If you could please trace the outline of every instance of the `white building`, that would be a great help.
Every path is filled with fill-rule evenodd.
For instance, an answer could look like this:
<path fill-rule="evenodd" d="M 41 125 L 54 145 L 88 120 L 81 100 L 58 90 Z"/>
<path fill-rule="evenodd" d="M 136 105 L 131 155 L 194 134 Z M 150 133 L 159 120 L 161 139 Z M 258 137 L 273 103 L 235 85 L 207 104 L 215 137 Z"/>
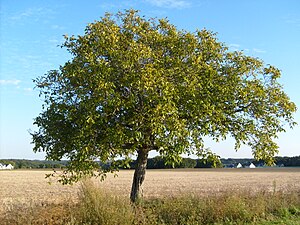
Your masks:
<path fill-rule="evenodd" d="M 4 170 L 10 170 L 14 168 L 11 164 L 3 165 L 5 164 L 0 163 L 0 171 L 1 169 Z"/>
<path fill-rule="evenodd" d="M 249 167 L 250 168 L 256 168 L 256 167 L 252 162 Z"/>
<path fill-rule="evenodd" d="M 241 163 L 238 163 L 237 167 L 235 168 L 242 168 L 243 167 Z"/>

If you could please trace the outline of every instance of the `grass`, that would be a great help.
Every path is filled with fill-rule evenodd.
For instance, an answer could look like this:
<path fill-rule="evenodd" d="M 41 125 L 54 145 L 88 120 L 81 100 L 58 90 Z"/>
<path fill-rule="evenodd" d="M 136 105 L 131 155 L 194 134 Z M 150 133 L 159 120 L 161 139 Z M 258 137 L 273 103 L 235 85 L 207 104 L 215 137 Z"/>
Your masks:
<path fill-rule="evenodd" d="M 294 191 L 286 192 L 278 191 L 274 188 L 274 192 L 255 192 L 247 191 L 229 192 L 208 196 L 184 195 L 172 197 L 147 198 L 135 205 L 130 204 L 128 197 L 117 195 L 110 191 L 106 190 L 100 188 L 90 181 L 82 182 L 79 192 L 77 202 L 69 201 L 62 204 L 30 205 L 15 204 L 7 210 L 4 218 L 0 218 L 1 224 L 67 224 L 71 225 L 80 224 L 97 224 L 112 225 L 140 224 L 144 225 L 165 224 L 182 224 L 186 225 L 199 224 L 213 224 L 217 225 L 226 224 L 230 225 L 239 224 L 259 224 L 263 225 L 278 224 L 289 224 L 293 225 L 300 224 L 300 191 Z"/>
<path fill-rule="evenodd" d="M 76 210 L 72 214 L 72 218 L 74 218 L 75 224 L 99 224 L 103 225 L 114 224 L 124 224 L 122 225 L 131 224 L 134 220 L 135 216 L 134 209 L 131 205 L 129 198 L 121 197 L 113 194 L 107 191 L 102 190 L 98 188 L 91 182 L 85 181 L 81 186 L 79 197 L 79 202 Z"/>
<path fill-rule="evenodd" d="M 16 203 L 8 208 L 4 214 L 0 215 L 0 225 L 22 225 L 20 224 L 28 225 L 33 225 L 48 224 L 55 225 L 67 224 L 71 221 L 70 212 L 74 209 L 72 205 L 67 203 L 61 204 L 43 204 L 39 205 L 35 204 L 18 204 Z"/>

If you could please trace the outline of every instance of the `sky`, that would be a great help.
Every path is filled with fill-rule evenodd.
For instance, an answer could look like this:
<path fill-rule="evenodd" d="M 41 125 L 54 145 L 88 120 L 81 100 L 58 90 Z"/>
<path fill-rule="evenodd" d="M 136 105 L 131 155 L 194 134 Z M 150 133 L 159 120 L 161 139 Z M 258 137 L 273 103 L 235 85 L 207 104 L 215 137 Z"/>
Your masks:
<path fill-rule="evenodd" d="M 283 72 L 280 81 L 283 85 L 285 91 L 296 105 L 300 108 L 300 96 L 299 92 L 300 80 L 300 1 L 296 0 L 167 0 L 91 0 L 87 1 L 79 0 L 22 0 L 0 0 L 0 159 L 16 158 L 33 159 L 43 159 L 45 155 L 41 153 L 33 153 L 30 132 L 37 129 L 33 124 L 33 120 L 41 111 L 42 100 L 39 96 L 32 80 L 43 75 L 49 70 L 58 69 L 59 65 L 63 65 L 70 57 L 66 50 L 58 47 L 63 41 L 63 35 L 82 35 L 87 24 L 99 19 L 106 12 L 116 13 L 117 11 L 131 8 L 140 10 L 140 14 L 149 17 L 166 18 L 179 29 L 191 31 L 205 28 L 217 33 L 218 40 L 224 43 L 232 50 L 243 50 L 245 54 L 260 58 L 267 64 L 274 65 Z M 299 123 L 293 130 L 286 127 L 286 133 L 281 133 L 276 141 L 280 147 L 279 156 L 293 156 L 300 155 L 300 110 L 295 115 L 295 121 Z M 230 138 L 223 142 L 217 143 L 207 140 L 206 146 L 224 158 L 251 157 L 251 149 L 244 146 L 237 152 L 233 150 L 234 142 Z"/>

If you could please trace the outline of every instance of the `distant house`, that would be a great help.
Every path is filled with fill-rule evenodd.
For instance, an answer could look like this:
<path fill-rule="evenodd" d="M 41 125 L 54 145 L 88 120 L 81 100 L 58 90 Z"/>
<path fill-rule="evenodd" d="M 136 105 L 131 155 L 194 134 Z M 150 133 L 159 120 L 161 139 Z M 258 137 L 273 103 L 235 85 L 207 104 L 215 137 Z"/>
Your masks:
<path fill-rule="evenodd" d="M 8 164 L 7 166 L 6 164 L 6 169 L 14 169 L 14 166 L 10 164 Z"/>
<path fill-rule="evenodd" d="M 256 168 L 256 167 L 252 162 L 249 167 L 250 168 Z"/>
<path fill-rule="evenodd" d="M 239 164 L 235 167 L 238 168 L 242 168 L 243 167 L 241 163 L 237 163 Z"/>
<path fill-rule="evenodd" d="M 5 164 L 0 163 L 0 170 L 10 170 L 14 168 L 11 164 L 3 165 Z"/>

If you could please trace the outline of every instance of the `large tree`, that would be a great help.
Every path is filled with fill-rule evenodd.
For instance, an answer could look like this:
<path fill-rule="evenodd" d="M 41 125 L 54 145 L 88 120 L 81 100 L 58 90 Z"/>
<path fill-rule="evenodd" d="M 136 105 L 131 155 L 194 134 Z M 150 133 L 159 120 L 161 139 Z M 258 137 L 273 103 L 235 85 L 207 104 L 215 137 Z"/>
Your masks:
<path fill-rule="evenodd" d="M 64 183 L 76 182 L 82 176 L 103 175 L 108 172 L 117 170 L 116 159 L 138 156 L 131 191 L 131 200 L 135 201 L 141 196 L 141 186 L 144 180 L 148 154 L 150 150 L 155 150 L 171 163 L 178 161 L 183 153 L 203 155 L 214 154 L 204 148 L 203 137 L 208 136 L 218 141 L 230 136 L 234 137 L 236 150 L 242 143 L 250 146 L 256 159 L 262 159 L 271 163 L 273 155 L 278 152 L 278 147 L 274 141 L 278 132 L 284 131 L 284 125 L 294 127 L 293 114 L 296 110 L 296 106 L 284 92 L 278 80 L 281 74 L 277 68 L 265 64 L 259 59 L 247 56 L 239 51 L 230 52 L 225 45 L 218 41 L 215 34 L 204 29 L 193 32 L 179 30 L 165 19 L 146 19 L 132 9 L 115 15 L 107 14 L 98 21 L 87 25 L 84 35 L 66 37 L 63 46 L 71 53 L 72 58 L 57 70 L 52 70 L 35 80 L 37 86 L 44 101 L 42 113 L 34 120 L 39 130 L 32 133 L 35 152 L 42 151 L 46 153 L 46 158 L 51 160 L 70 159 L 69 163 L 65 171 L 60 176 Z M 99 161 L 111 163 L 103 167 Z"/>

